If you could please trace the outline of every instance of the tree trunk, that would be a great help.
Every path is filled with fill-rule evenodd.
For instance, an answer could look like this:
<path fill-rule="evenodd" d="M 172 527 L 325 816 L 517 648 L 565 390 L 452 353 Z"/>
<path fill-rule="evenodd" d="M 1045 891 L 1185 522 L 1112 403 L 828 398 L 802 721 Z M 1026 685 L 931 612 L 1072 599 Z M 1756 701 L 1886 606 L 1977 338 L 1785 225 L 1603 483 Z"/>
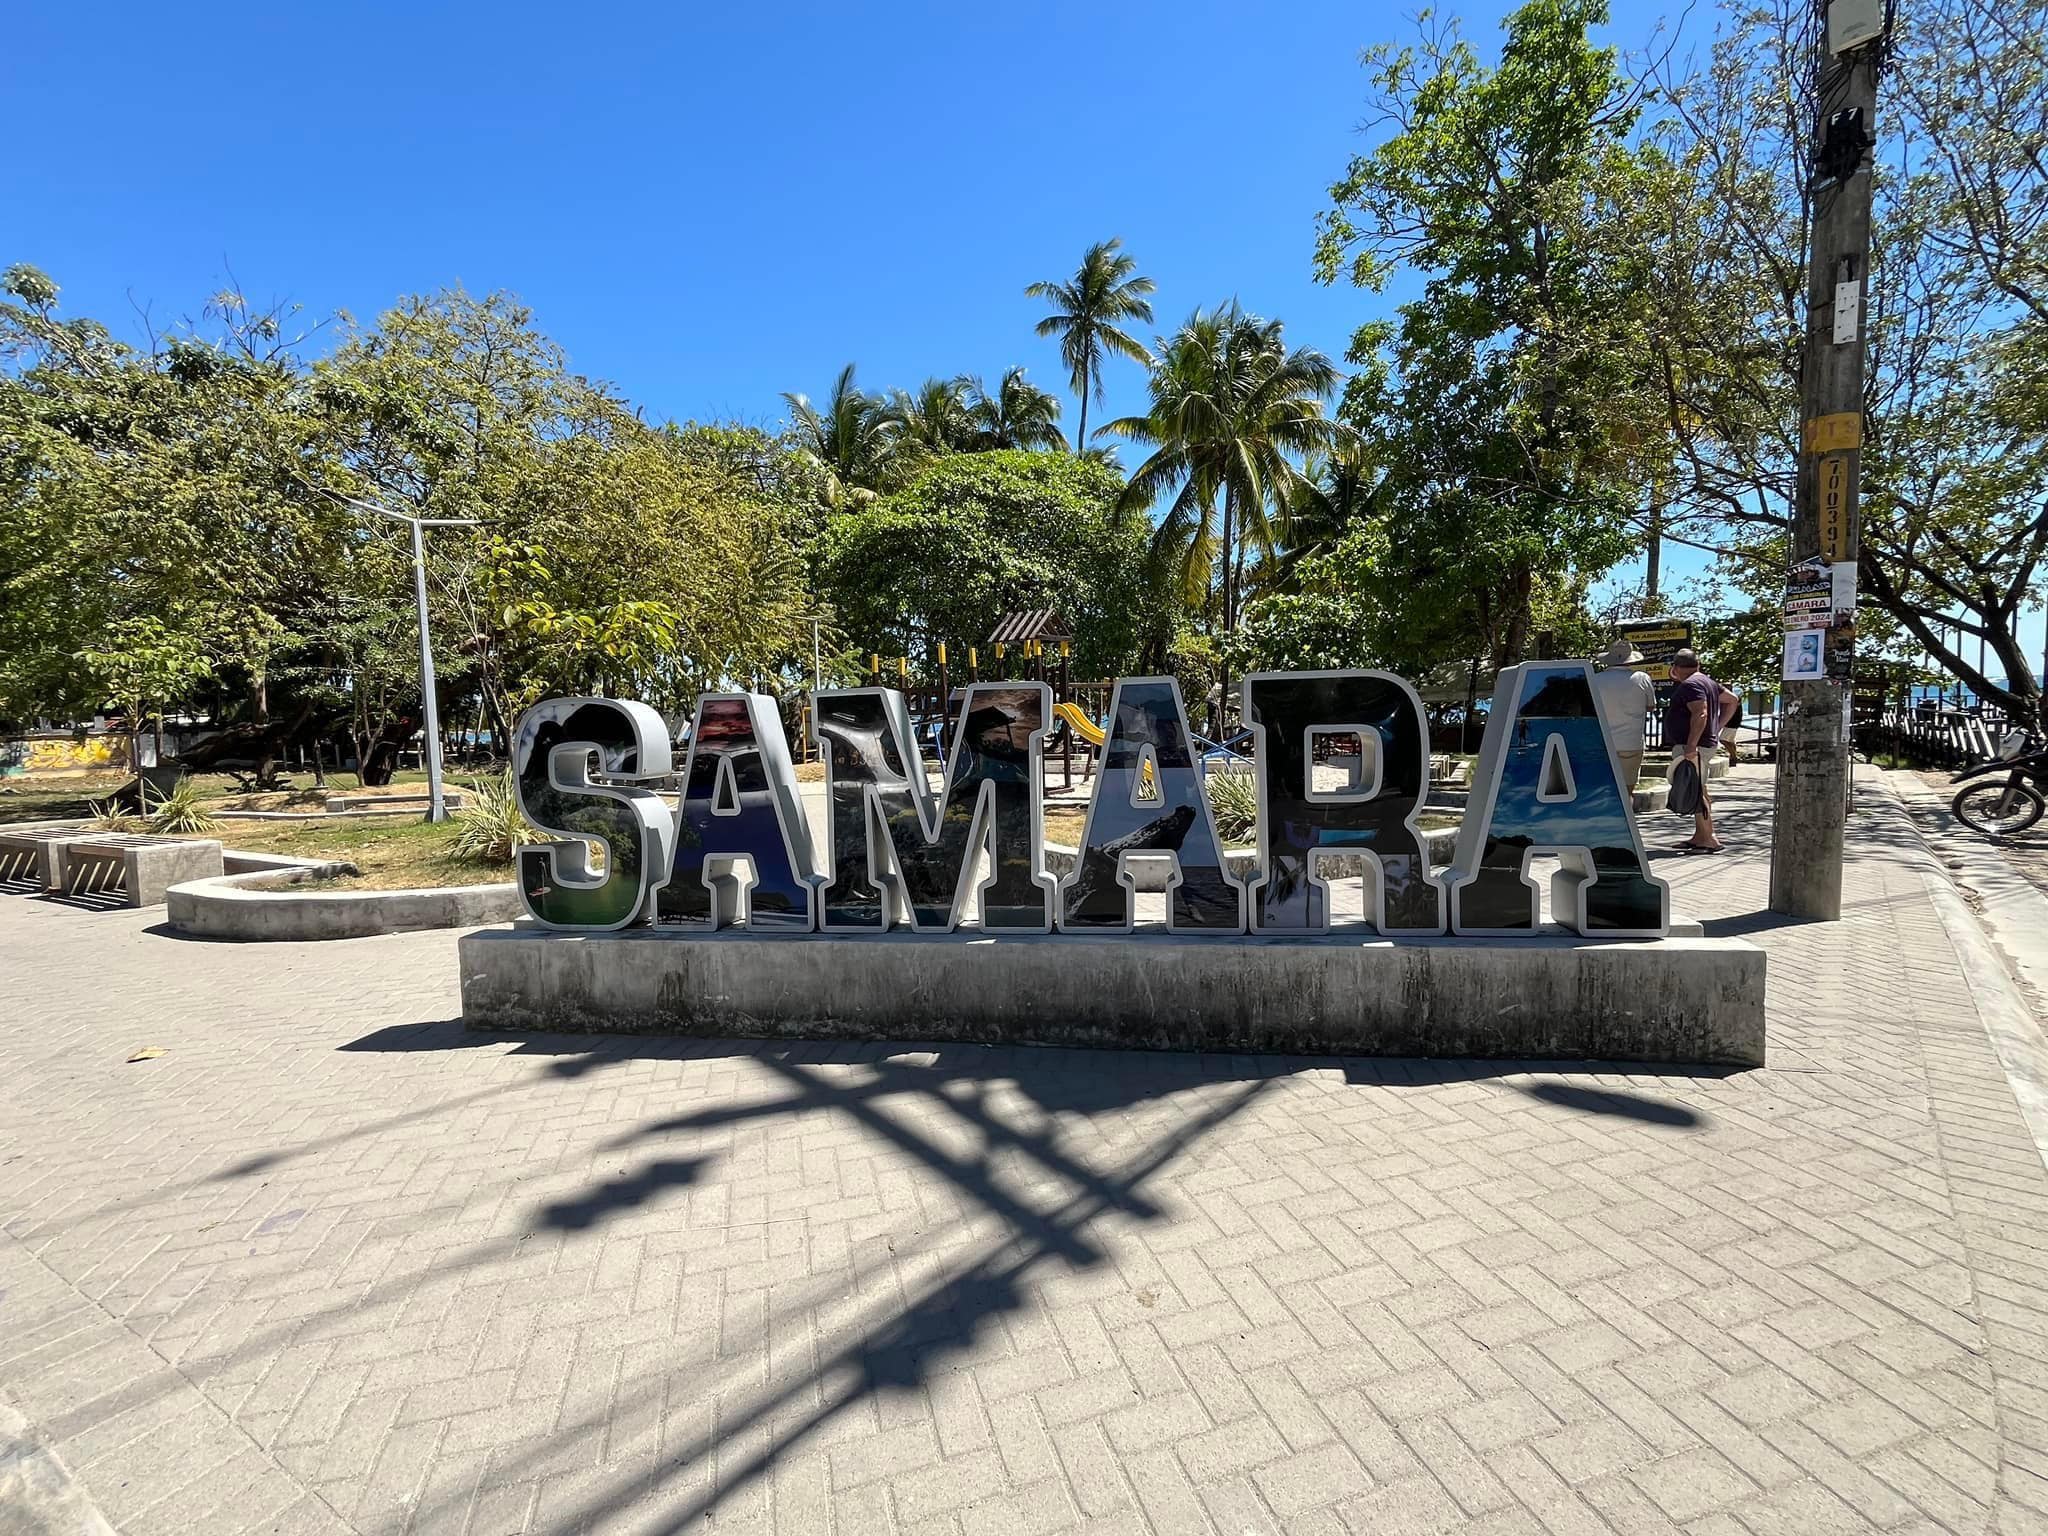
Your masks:
<path fill-rule="evenodd" d="M 1983 699 L 1996 703 L 2015 720 L 2039 719 L 2048 726 L 2048 704 L 2015 632 L 2017 615 L 1990 598 L 1980 604 L 1962 604 L 1969 623 L 1987 632 L 1981 636 L 2004 668 L 2006 683 L 2000 684 L 1987 676 L 1988 668 L 1972 665 L 1964 654 L 1965 640 L 1952 623 L 1926 611 L 1903 595 L 1881 556 L 1866 546 L 1859 560 L 1860 585 L 1870 601 L 1899 621 L 1948 674 Z"/>
<path fill-rule="evenodd" d="M 1235 586 L 1233 578 L 1235 534 L 1235 499 L 1233 490 L 1226 485 L 1224 496 L 1223 547 L 1223 630 L 1226 646 L 1235 629 Z M 1230 668 L 1226 649 L 1221 659 L 1217 701 L 1211 720 L 1211 736 L 1220 742 L 1225 734 L 1230 683 Z"/>
<path fill-rule="evenodd" d="M 1663 507 L 1653 488 L 1653 501 L 1649 512 L 1646 553 L 1645 613 L 1655 613 L 1659 607 L 1663 516 Z"/>
<path fill-rule="evenodd" d="M 1461 728 L 1460 741 L 1461 749 L 1466 752 L 1474 751 L 1473 730 L 1476 713 L 1477 681 L 1481 658 L 1475 653 L 1470 659 L 1468 667 L 1468 685 L 1465 712 Z"/>
<path fill-rule="evenodd" d="M 1521 661 L 1526 646 L 1532 613 L 1533 574 L 1525 564 L 1515 568 L 1510 578 L 1507 594 L 1507 623 L 1494 657 L 1495 672 Z"/>

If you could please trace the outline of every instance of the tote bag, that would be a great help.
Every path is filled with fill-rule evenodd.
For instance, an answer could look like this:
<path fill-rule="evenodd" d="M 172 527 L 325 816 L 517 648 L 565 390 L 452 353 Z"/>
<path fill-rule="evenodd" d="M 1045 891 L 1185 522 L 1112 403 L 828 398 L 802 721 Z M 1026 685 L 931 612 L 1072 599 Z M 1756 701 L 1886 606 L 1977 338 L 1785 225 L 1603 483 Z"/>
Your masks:
<path fill-rule="evenodd" d="M 1702 796 L 1700 767 L 1697 761 L 1681 758 L 1674 762 L 1670 771 L 1667 808 L 1674 813 L 1690 816 L 1698 811 Z"/>

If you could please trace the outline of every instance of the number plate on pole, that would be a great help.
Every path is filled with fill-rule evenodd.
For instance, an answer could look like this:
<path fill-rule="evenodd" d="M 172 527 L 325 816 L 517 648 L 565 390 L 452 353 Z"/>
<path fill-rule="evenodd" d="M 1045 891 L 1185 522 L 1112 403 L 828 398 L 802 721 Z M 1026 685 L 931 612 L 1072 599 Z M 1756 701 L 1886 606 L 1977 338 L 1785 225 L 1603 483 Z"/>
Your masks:
<path fill-rule="evenodd" d="M 1831 563 L 1844 560 L 1847 554 L 1849 527 L 1847 492 L 1849 481 L 1849 461 L 1844 454 L 1833 454 L 1820 459 L 1816 467 L 1818 483 L 1820 558 Z"/>

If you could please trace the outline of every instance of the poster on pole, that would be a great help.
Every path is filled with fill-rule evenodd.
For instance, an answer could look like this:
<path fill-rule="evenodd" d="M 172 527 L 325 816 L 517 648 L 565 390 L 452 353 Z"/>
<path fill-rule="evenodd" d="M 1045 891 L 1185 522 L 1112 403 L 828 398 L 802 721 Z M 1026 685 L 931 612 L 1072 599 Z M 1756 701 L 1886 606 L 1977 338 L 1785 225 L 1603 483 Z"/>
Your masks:
<path fill-rule="evenodd" d="M 1783 605 L 1784 647 L 1782 678 L 1787 681 L 1831 680 L 1847 684 L 1851 676 L 1856 599 L 1855 564 L 1811 559 L 1797 564 L 1788 575 Z"/>
<path fill-rule="evenodd" d="M 1787 632 L 1784 638 L 1783 679 L 1787 681 L 1820 681 L 1826 676 L 1823 646 L 1825 631 L 1817 629 L 1801 629 Z"/>
<path fill-rule="evenodd" d="M 1783 603 L 1783 627 L 1789 633 L 1796 631 L 1823 631 L 1830 627 L 1833 614 L 1833 583 L 1825 569 L 1797 568 L 1787 581 Z"/>
<path fill-rule="evenodd" d="M 1660 701 L 1667 699 L 1671 685 L 1669 669 L 1670 658 L 1678 651 L 1693 645 L 1693 625 L 1688 618 L 1659 617 L 1624 622 L 1616 626 L 1617 637 L 1628 641 L 1645 659 L 1637 666 L 1656 684 Z"/>

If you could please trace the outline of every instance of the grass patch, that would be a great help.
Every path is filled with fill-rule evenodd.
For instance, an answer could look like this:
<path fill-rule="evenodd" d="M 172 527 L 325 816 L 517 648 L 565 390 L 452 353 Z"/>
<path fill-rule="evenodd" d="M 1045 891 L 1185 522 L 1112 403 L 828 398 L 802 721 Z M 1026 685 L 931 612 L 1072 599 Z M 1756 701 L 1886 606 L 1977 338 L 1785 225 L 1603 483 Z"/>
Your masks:
<path fill-rule="evenodd" d="M 344 887 L 371 890 L 454 887 L 503 882 L 512 878 L 512 865 L 471 861 L 453 851 L 460 829 L 454 820 L 438 824 L 397 818 L 386 820 L 337 820 L 317 822 L 235 822 L 216 834 L 225 846 L 238 850 L 350 862 L 362 872 L 359 877 L 341 882 Z"/>
<path fill-rule="evenodd" d="M 1086 815 L 1086 807 L 1055 806 L 1046 808 L 1044 815 L 1044 833 L 1046 840 L 1078 848 L 1083 834 Z"/>
<path fill-rule="evenodd" d="M 306 773 L 287 775 L 288 789 L 249 794 L 227 775 L 206 773 L 189 776 L 198 797 L 208 811 L 237 810 L 303 812 L 322 812 L 329 793 L 368 797 L 421 794 L 428 784 L 425 770 L 407 770 L 396 775 L 390 785 L 362 789 L 350 773 L 331 773 L 329 788 L 313 788 Z M 132 774 L 118 772 L 61 777 L 18 777 L 0 780 L 0 825 L 86 817 L 92 801 L 104 799 L 132 781 Z M 449 773 L 444 780 L 449 790 L 467 790 L 473 775 Z"/>
<path fill-rule="evenodd" d="M 131 781 L 127 773 L 116 773 L 57 778 L 15 777 L 0 781 L 0 825 L 87 817 L 93 800 L 101 800 Z"/>

